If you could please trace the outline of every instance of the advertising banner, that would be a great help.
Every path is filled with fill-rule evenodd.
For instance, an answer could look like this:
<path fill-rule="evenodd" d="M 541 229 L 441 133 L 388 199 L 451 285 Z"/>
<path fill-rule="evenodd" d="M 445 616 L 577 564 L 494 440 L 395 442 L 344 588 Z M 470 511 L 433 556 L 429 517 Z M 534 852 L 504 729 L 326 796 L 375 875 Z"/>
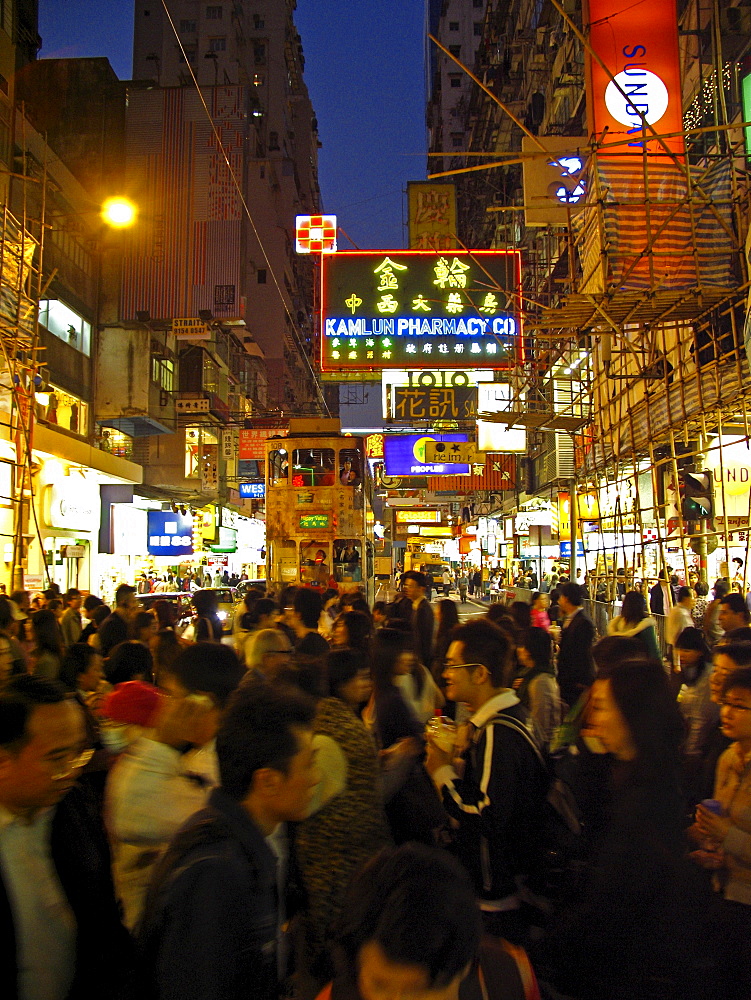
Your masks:
<path fill-rule="evenodd" d="M 384 437 L 385 467 L 386 476 L 391 477 L 443 475 L 450 474 L 454 475 L 469 474 L 469 464 L 426 462 L 425 447 L 427 442 L 467 442 L 468 438 L 466 434 L 413 434 L 396 436 L 388 435 Z"/>
<path fill-rule="evenodd" d="M 634 137 L 628 144 L 616 147 L 612 155 L 642 154 L 645 143 L 650 154 L 665 155 L 665 147 L 679 155 L 684 155 L 681 78 L 679 57 L 676 0 L 663 0 L 647 5 L 627 0 L 585 0 L 584 19 L 589 26 L 589 43 L 609 72 L 586 52 L 587 103 L 589 131 L 600 137 L 606 132 L 606 143 Z M 672 135 L 659 142 L 648 137 L 653 133 L 645 129 L 642 116 L 658 135 Z"/>
<path fill-rule="evenodd" d="M 449 249 L 457 246 L 456 231 L 456 189 L 454 184 L 448 183 L 409 182 L 407 186 L 409 213 L 409 245 L 411 249 L 431 249 L 436 250 Z"/>
<path fill-rule="evenodd" d="M 422 369 L 434 370 L 479 367 L 495 370 L 511 368 L 521 356 L 521 273 L 519 252 L 507 250 L 395 251 L 347 251 L 321 258 L 321 366 L 323 370 Z"/>
<path fill-rule="evenodd" d="M 194 525 L 192 516 L 186 516 L 179 513 L 149 510 L 147 524 L 147 550 L 150 555 L 169 556 L 178 556 L 189 555 L 193 553 L 193 535 Z"/>

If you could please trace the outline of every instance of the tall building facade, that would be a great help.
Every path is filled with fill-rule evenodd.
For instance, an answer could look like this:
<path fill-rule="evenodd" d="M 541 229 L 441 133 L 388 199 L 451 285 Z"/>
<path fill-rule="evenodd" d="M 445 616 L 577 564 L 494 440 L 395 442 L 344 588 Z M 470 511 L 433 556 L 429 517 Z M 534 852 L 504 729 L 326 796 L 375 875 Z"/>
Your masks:
<path fill-rule="evenodd" d="M 173 221 L 164 220 L 157 241 L 185 242 L 187 256 L 177 265 L 196 274 L 202 255 L 212 269 L 200 294 L 187 272 L 179 284 L 193 284 L 193 290 L 178 307 L 195 316 L 197 308 L 208 309 L 220 318 L 230 312 L 266 357 L 269 408 L 317 411 L 323 404 L 313 373 L 313 286 L 311 262 L 294 255 L 294 216 L 318 211 L 320 200 L 317 171 L 317 124 L 303 77 L 304 60 L 301 42 L 293 21 L 294 0 L 227 0 L 223 4 L 184 0 L 170 5 L 170 18 L 161 3 L 145 0 L 135 6 L 133 79 L 150 82 L 165 91 L 163 99 L 154 94 L 136 94 L 128 125 L 135 157 L 139 155 L 137 133 L 162 126 L 162 137 L 152 134 L 149 155 L 160 155 L 153 144 L 161 144 L 165 195 L 174 200 L 187 195 L 183 180 L 165 166 L 171 141 L 211 150 L 218 185 L 213 204 L 186 204 Z M 206 239 L 223 244 L 223 250 L 212 253 Z M 151 314 L 167 319 L 161 305 Z M 219 126 L 215 133 L 210 127 L 209 114 Z M 138 297 L 138 288 L 125 294 Z M 210 223 L 233 223 L 222 228 Z M 233 170 L 226 167 L 225 152 Z"/>

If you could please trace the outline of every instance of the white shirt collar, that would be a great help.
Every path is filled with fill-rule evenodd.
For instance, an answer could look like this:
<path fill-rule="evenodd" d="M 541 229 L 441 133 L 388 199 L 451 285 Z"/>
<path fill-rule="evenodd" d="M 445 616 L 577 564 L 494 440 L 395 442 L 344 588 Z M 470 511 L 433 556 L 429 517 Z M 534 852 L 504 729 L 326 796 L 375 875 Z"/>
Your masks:
<path fill-rule="evenodd" d="M 513 690 L 508 689 L 492 697 L 479 708 L 469 720 L 478 729 L 483 727 L 488 721 L 491 718 L 501 710 L 512 707 L 517 704 L 519 704 L 519 700 Z"/>
<path fill-rule="evenodd" d="M 15 823 L 26 826 L 35 826 L 39 823 L 46 824 L 50 822 L 56 807 L 54 806 L 43 809 L 36 812 L 31 820 L 22 815 L 14 813 L 0 803 L 0 832 Z"/>

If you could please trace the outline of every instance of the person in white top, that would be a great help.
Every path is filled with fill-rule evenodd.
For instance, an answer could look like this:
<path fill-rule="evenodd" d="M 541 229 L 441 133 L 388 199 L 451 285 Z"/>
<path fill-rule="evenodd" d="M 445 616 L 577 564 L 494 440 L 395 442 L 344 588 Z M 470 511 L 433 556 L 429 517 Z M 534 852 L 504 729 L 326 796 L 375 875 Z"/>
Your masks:
<path fill-rule="evenodd" d="M 695 599 L 689 587 L 679 587 L 676 597 L 676 604 L 668 611 L 665 629 L 665 636 L 668 646 L 674 646 L 677 639 L 683 629 L 696 626 L 691 614 Z"/>
<path fill-rule="evenodd" d="M 246 672 L 229 646 L 212 643 L 197 643 L 185 649 L 176 660 L 171 673 L 159 679 L 171 695 L 169 703 L 150 734 L 139 739 L 116 762 L 109 775 L 105 796 L 105 815 L 113 846 L 113 870 L 117 891 L 123 905 L 126 926 L 133 928 L 140 918 L 153 867 L 175 833 L 192 814 L 204 807 L 211 791 L 218 783 L 215 737 L 227 700 Z"/>

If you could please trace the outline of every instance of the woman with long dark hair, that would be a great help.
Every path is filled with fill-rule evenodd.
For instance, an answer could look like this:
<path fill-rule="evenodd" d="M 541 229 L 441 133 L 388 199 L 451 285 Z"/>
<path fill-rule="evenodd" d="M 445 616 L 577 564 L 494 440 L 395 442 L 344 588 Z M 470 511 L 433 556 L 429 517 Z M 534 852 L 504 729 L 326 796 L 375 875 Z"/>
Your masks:
<path fill-rule="evenodd" d="M 373 628 L 371 619 L 361 611 L 342 611 L 334 621 L 331 632 L 331 640 L 332 648 L 343 648 L 360 649 L 367 653 L 372 636 Z"/>
<path fill-rule="evenodd" d="M 53 680 L 58 679 L 63 656 L 63 648 L 62 637 L 58 621 L 53 611 L 41 610 L 32 615 L 32 622 L 34 634 L 34 649 L 32 653 L 32 659 L 34 663 L 34 675 Z"/>
<path fill-rule="evenodd" d="M 659 659 L 660 655 L 656 635 L 656 621 L 648 614 L 645 599 L 642 593 L 634 590 L 626 593 L 623 598 L 621 610 L 621 614 L 612 620 L 607 627 L 607 634 L 619 637 L 627 637 L 636 639 L 642 647 L 645 655 L 649 658 Z"/>
<path fill-rule="evenodd" d="M 634 658 L 598 675 L 591 690 L 590 729 L 612 756 L 610 805 L 603 831 L 595 840 L 583 884 L 568 912 L 564 912 L 551 940 L 555 970 L 551 976 L 557 988 L 584 1000 L 679 1000 L 700 995 L 700 970 L 694 966 L 703 930 L 699 925 L 704 899 L 685 858 L 683 801 L 680 792 L 680 767 L 684 725 L 661 662 Z"/>
<path fill-rule="evenodd" d="M 552 641 L 549 633 L 544 628 L 532 627 L 527 630 L 524 640 L 516 649 L 516 655 L 520 670 L 514 683 L 519 698 L 533 720 L 542 744 L 547 748 L 555 729 L 561 722 L 561 701 L 552 661 Z"/>
<path fill-rule="evenodd" d="M 373 638 L 370 661 L 373 693 L 361 717 L 374 736 L 382 760 L 386 811 L 393 837 L 399 843 L 414 839 L 431 841 L 440 807 L 429 778 L 419 760 L 424 750 L 424 728 L 405 699 L 397 683 L 398 676 L 409 674 L 415 659 L 413 639 L 410 632 L 382 627 Z"/>

